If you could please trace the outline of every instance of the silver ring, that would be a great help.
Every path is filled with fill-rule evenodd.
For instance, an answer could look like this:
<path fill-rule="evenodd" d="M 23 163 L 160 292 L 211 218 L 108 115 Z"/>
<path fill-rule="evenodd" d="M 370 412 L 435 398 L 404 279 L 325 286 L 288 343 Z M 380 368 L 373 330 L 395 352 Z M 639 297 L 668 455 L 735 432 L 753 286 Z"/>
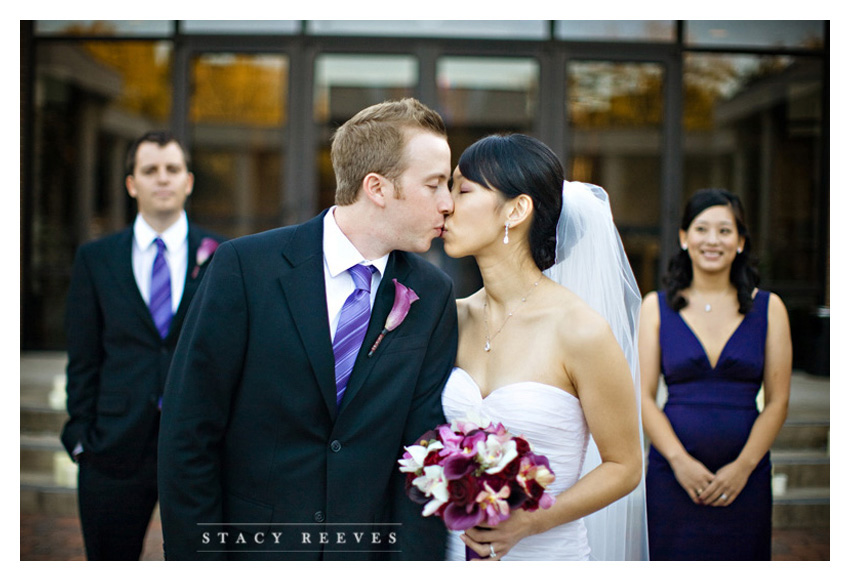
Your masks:
<path fill-rule="evenodd" d="M 497 556 L 492 544 L 493 543 L 489 544 L 490 552 L 490 558 L 496 558 Z"/>
<path fill-rule="evenodd" d="M 727 500 L 728 498 L 728 496 L 724 493 L 720 495 L 721 500 Z"/>

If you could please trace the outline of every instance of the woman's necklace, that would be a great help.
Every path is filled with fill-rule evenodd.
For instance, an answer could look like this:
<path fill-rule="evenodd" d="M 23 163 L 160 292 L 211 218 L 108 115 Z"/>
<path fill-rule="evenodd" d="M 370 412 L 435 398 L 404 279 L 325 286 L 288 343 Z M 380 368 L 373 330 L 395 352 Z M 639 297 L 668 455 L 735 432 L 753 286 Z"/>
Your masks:
<path fill-rule="evenodd" d="M 491 342 L 502 330 L 513 315 L 514 311 L 509 311 L 506 318 L 500 327 L 492 337 L 490 337 L 488 315 L 488 302 L 485 297 L 484 306 L 484 317 L 486 340 L 484 348 L 484 351 L 489 353 L 492 349 Z M 524 304 L 530 295 L 539 284 L 543 277 L 542 272 L 540 276 L 534 283 L 527 293 L 521 299 L 520 303 L 517 307 L 517 310 Z"/>
<path fill-rule="evenodd" d="M 720 299 L 724 298 L 731 293 L 728 290 L 715 297 L 715 305 Z M 704 311 L 709 314 L 712 310 L 712 305 L 710 302 L 706 301 L 704 307 Z"/>

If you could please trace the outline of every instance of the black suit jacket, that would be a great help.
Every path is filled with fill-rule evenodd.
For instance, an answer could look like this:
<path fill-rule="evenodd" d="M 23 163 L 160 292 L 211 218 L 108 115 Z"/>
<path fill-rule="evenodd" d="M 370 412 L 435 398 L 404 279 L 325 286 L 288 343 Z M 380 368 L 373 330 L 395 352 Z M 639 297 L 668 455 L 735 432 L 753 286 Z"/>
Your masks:
<path fill-rule="evenodd" d="M 264 559 L 443 559 L 446 529 L 438 518 L 421 518 L 421 507 L 406 498 L 396 459 L 424 432 L 445 421 L 440 397 L 457 352 L 457 316 L 451 281 L 445 274 L 418 256 L 393 251 L 377 293 L 369 326 L 339 411 L 336 406 L 334 367 L 324 284 L 321 216 L 301 225 L 278 229 L 228 242 L 219 248 L 188 315 L 167 382 L 160 436 L 159 479 L 165 555 L 167 559 L 233 558 Z M 365 355 L 380 333 L 394 300 L 394 278 L 419 294 L 402 325 L 387 334 L 372 358 Z"/>
<path fill-rule="evenodd" d="M 172 320 L 169 333 L 165 339 L 161 338 L 135 281 L 132 265 L 133 227 L 81 246 L 77 252 L 67 299 L 66 329 L 68 354 L 67 383 L 69 419 L 60 437 L 69 454 L 81 442 L 87 461 L 95 462 L 103 469 L 118 473 L 135 470 L 144 454 L 155 452 L 160 413 L 158 407 L 171 359 L 185 315 L 209 262 L 201 267 L 194 278 L 196 252 L 202 239 L 207 236 L 222 241 L 219 236 L 190 224 L 188 234 L 189 252 L 185 286 L 179 307 Z"/>

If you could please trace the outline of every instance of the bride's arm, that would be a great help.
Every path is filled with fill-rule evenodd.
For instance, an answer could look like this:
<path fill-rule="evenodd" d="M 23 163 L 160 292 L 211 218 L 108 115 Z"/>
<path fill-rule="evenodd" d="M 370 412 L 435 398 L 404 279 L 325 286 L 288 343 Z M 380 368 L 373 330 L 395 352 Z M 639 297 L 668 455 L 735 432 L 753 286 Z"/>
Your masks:
<path fill-rule="evenodd" d="M 698 494 L 708 487 L 714 476 L 703 464 L 688 454 L 672 427 L 667 417 L 659 408 L 656 402 L 661 362 L 661 353 L 659 339 L 659 309 L 657 292 L 648 293 L 641 307 L 638 346 L 642 400 L 641 411 L 643 426 L 653 446 L 670 464 L 679 483 L 694 502 L 698 502 Z"/>
<path fill-rule="evenodd" d="M 558 340 L 561 352 L 569 354 L 569 360 L 565 363 L 566 371 L 577 391 L 589 429 L 597 445 L 602 461 L 600 465 L 559 495 L 551 508 L 534 512 L 514 511 L 509 519 L 491 529 L 473 529 L 464 534 L 468 545 L 480 555 L 488 556 L 491 544 L 499 557 L 504 556 L 521 538 L 543 532 L 561 524 L 575 520 L 598 510 L 624 496 L 636 487 L 640 480 L 642 467 L 637 408 L 632 378 L 623 353 L 607 325 L 596 313 L 585 315 Z"/>

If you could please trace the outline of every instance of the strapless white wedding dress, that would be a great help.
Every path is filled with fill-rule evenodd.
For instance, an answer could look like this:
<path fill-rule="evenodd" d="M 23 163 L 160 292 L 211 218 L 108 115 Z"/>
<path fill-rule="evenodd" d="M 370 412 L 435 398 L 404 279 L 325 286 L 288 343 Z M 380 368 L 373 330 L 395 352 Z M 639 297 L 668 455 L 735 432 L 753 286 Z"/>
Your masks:
<path fill-rule="evenodd" d="M 537 454 L 545 455 L 556 478 L 548 490 L 554 497 L 574 484 L 580 477 L 589 439 L 589 432 L 580 402 L 576 397 L 554 386 L 530 381 L 506 385 L 497 389 L 485 398 L 473 378 L 461 368 L 455 368 L 446 385 L 442 398 L 444 413 L 449 422 L 466 416 L 471 411 L 478 412 L 493 421 L 502 423 L 512 434 L 525 436 Z M 543 533 L 526 538 L 517 543 L 502 560 L 587 560 L 591 556 L 584 521 L 580 519 L 553 528 Z M 465 546 L 459 537 L 460 532 L 454 532 L 448 536 L 447 560 L 465 560 Z"/>

